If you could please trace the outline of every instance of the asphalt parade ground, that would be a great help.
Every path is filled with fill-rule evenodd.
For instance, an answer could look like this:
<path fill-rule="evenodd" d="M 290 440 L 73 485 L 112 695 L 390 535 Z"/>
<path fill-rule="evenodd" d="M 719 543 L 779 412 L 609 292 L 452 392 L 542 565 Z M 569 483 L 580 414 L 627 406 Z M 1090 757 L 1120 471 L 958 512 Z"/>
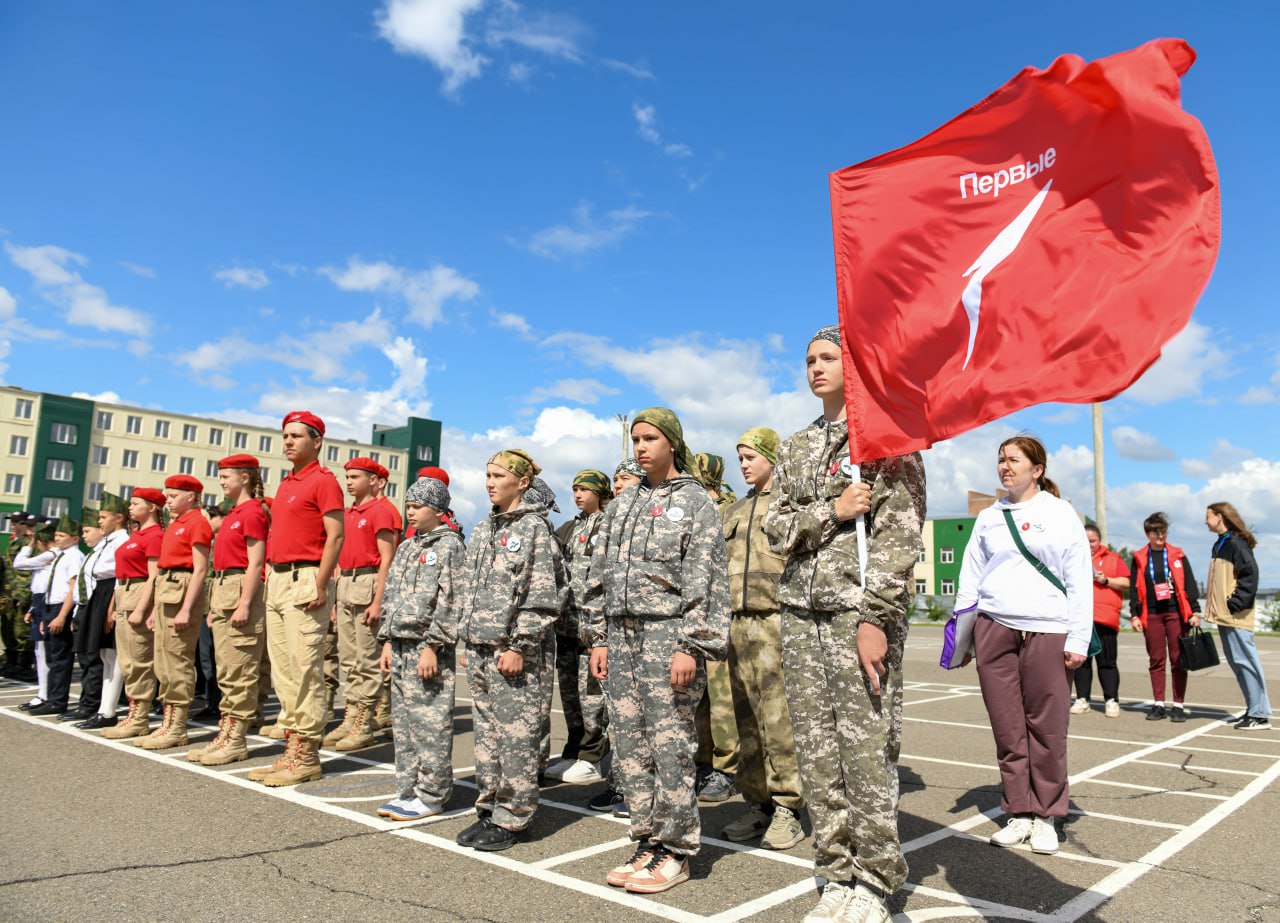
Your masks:
<path fill-rule="evenodd" d="M 473 814 L 470 701 L 460 680 L 455 742 L 456 789 L 445 815 L 412 824 L 384 821 L 373 810 L 395 796 L 391 742 L 351 754 L 324 753 L 326 777 L 294 788 L 269 789 L 245 779 L 249 770 L 276 757 L 284 743 L 254 737 L 251 760 L 213 769 L 185 761 L 186 748 L 154 753 L 18 711 L 33 687 L 0 682 L 0 844 L 0 921 L 134 920 L 573 921 L 679 921 L 685 923 L 799 920 L 817 899 L 808 841 L 784 853 L 725 841 L 719 833 L 741 810 L 741 798 L 702 809 L 704 849 L 691 864 L 692 880 L 665 894 L 642 898 L 607 886 L 605 872 L 631 855 L 625 820 L 588 811 L 586 804 L 603 785 L 547 787 L 530 836 L 503 853 L 480 853 L 453 843 Z M 972 918 L 1064 923 L 1072 921 L 1280 921 L 1280 730 L 1240 733 L 1223 722 L 1241 712 L 1239 688 L 1226 664 L 1190 676 L 1188 722 L 1144 721 L 1149 689 L 1142 639 L 1126 631 L 1120 638 L 1122 716 L 1107 720 L 1095 693 L 1095 711 L 1070 719 L 1071 810 L 1054 857 L 988 845 L 1001 811 L 993 744 L 973 667 L 947 673 L 937 667 L 940 631 L 916 626 L 908 643 L 900 831 L 911 869 L 908 884 L 891 902 L 898 922 Z M 1257 639 L 1275 703 L 1280 704 L 1280 638 Z M 563 740 L 563 723 L 556 714 L 553 758 Z M 217 728 L 200 727 L 191 744 L 211 738 Z"/>

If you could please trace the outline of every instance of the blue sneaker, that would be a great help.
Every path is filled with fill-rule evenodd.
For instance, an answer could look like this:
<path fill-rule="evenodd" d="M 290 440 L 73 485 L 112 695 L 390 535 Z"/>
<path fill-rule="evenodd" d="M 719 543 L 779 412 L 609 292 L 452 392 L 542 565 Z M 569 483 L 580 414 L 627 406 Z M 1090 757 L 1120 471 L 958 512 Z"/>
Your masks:
<path fill-rule="evenodd" d="M 398 821 L 414 821 L 441 814 L 443 810 L 442 806 L 428 806 L 415 796 L 414 798 L 397 802 L 391 802 L 385 807 L 389 810 L 384 814 L 380 809 L 379 813 L 391 820 Z"/>

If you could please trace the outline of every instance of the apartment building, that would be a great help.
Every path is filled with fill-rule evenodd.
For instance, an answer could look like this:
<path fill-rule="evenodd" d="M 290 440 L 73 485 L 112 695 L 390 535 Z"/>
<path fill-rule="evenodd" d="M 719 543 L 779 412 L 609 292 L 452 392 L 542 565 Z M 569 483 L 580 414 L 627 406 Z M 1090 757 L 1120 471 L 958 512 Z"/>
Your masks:
<path fill-rule="evenodd" d="M 280 429 L 31 391 L 15 387 L 0 387 L 0 457 L 3 461 L 3 477 L 0 486 L 0 527 L 7 529 L 7 513 L 22 509 L 46 516 L 79 515 L 83 506 L 95 506 L 104 490 L 127 498 L 135 486 L 161 486 L 166 477 L 179 473 L 193 475 L 205 484 L 204 502 L 217 503 L 223 498 L 218 485 L 218 461 L 227 455 L 244 452 L 258 456 L 269 496 L 291 467 L 283 456 Z M 440 463 L 441 422 L 411 416 L 402 425 L 375 425 L 369 443 L 326 438 L 320 460 L 342 480 L 344 463 L 355 456 L 371 456 L 389 469 L 388 497 L 400 499 L 420 466 Z"/>

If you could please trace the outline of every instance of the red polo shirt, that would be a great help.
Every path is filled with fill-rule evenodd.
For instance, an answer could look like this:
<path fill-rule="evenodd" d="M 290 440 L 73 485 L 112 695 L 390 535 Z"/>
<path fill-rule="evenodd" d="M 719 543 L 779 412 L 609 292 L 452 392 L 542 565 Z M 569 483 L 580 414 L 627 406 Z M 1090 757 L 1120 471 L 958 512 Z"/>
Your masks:
<path fill-rule="evenodd" d="M 188 511 L 172 521 L 164 533 L 159 562 L 160 568 L 193 568 L 193 546 L 197 545 L 210 546 L 212 539 L 212 528 L 200 509 L 196 508 Z"/>
<path fill-rule="evenodd" d="M 247 539 L 266 540 L 268 531 L 268 519 L 262 504 L 256 499 L 238 504 L 227 513 L 219 530 L 213 549 L 214 569 L 219 571 L 231 568 L 248 568 Z"/>
<path fill-rule="evenodd" d="M 397 505 L 384 495 L 379 498 L 385 503 L 391 512 L 394 525 L 393 527 L 397 534 L 397 543 L 404 530 L 403 517 Z"/>
<path fill-rule="evenodd" d="M 283 479 L 273 501 L 270 532 L 270 561 L 275 564 L 321 560 L 326 539 L 323 518 L 325 514 L 344 509 L 343 492 L 331 471 L 314 461 L 300 471 L 291 473 Z"/>
<path fill-rule="evenodd" d="M 148 559 L 160 557 L 164 531 L 160 525 L 152 525 L 134 532 L 117 550 L 115 555 L 116 569 L 117 580 L 148 577 Z"/>
<path fill-rule="evenodd" d="M 1121 591 L 1098 585 L 1095 580 L 1093 587 L 1094 597 L 1094 610 L 1093 621 L 1118 631 L 1123 597 Z M 1129 578 L 1129 568 L 1122 558 L 1105 545 L 1100 547 L 1100 553 L 1092 556 L 1092 565 L 1095 570 L 1101 570 L 1108 578 Z"/>
<path fill-rule="evenodd" d="M 371 498 L 358 506 L 354 505 L 346 510 L 344 540 L 339 559 L 339 569 L 346 570 L 363 567 L 376 567 L 380 565 L 380 557 L 376 540 L 379 531 L 395 531 L 395 524 L 384 498 Z"/>

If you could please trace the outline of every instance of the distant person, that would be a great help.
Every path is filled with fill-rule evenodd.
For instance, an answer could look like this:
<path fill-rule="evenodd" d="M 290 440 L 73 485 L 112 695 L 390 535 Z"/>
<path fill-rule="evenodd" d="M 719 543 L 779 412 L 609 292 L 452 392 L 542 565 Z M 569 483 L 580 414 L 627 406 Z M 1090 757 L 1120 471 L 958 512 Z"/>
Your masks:
<path fill-rule="evenodd" d="M 1233 723 L 1238 731 L 1269 730 L 1271 711 L 1264 675 L 1254 640 L 1255 618 L 1254 605 L 1259 576 L 1258 567 L 1252 550 L 1256 545 L 1256 539 L 1234 506 L 1225 502 L 1209 504 L 1205 516 L 1206 527 L 1218 537 L 1214 543 L 1206 589 L 1206 619 L 1218 627 L 1225 655 L 1245 698 L 1245 712 Z"/>
<path fill-rule="evenodd" d="M 1130 598 L 1131 625 L 1145 633 L 1153 698 L 1146 720 L 1162 720 L 1167 717 L 1175 724 L 1186 720 L 1184 702 L 1188 674 L 1181 662 L 1179 640 L 1185 633 L 1187 626 L 1199 626 L 1198 589 L 1189 563 L 1181 549 L 1167 543 L 1169 520 L 1163 512 L 1150 514 L 1143 523 L 1149 544 L 1134 551 L 1130 576 L 1133 591 Z M 1172 676 L 1172 703 L 1166 703 L 1166 669 Z"/>
<path fill-rule="evenodd" d="M 1089 711 L 1093 672 L 1092 661 L 1097 660 L 1099 678 L 1104 700 L 1104 712 L 1107 718 L 1118 718 L 1120 714 L 1118 696 L 1120 679 L 1117 664 L 1117 642 L 1123 598 L 1122 591 L 1129 587 L 1129 570 L 1122 557 L 1104 544 L 1097 526 L 1088 523 L 1085 527 L 1091 555 L 1093 578 L 1093 625 L 1101 645 L 1101 652 L 1095 657 L 1086 657 L 1085 662 L 1076 669 L 1074 678 L 1077 698 L 1071 709 L 1071 714 L 1083 714 Z"/>

